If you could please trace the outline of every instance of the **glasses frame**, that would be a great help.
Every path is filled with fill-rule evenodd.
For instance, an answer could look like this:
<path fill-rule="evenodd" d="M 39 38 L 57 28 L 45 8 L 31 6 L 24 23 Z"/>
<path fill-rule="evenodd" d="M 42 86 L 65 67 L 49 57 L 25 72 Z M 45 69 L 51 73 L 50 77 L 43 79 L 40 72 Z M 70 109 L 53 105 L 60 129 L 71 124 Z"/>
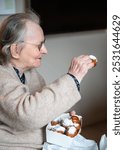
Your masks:
<path fill-rule="evenodd" d="M 21 43 L 23 43 L 36 46 L 38 48 L 39 52 L 45 43 L 46 39 L 43 39 L 45 40 L 40 43 L 41 44 L 36 44 L 25 41 L 21 41 Z"/>

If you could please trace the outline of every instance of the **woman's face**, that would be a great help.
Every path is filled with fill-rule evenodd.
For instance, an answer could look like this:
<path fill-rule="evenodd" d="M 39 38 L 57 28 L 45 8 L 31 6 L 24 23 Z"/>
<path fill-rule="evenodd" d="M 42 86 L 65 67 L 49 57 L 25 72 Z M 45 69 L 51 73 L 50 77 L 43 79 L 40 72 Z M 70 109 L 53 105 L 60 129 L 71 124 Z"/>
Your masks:
<path fill-rule="evenodd" d="M 25 38 L 23 43 L 22 44 L 24 45 L 21 51 L 20 52 L 18 61 L 18 65 L 22 67 L 23 67 L 24 70 L 31 69 L 29 68 L 39 67 L 41 65 L 41 61 L 44 55 L 47 54 L 47 50 L 44 44 L 44 40 L 45 42 L 43 31 L 40 26 L 32 22 L 28 22 L 27 25 L 27 30 Z"/>

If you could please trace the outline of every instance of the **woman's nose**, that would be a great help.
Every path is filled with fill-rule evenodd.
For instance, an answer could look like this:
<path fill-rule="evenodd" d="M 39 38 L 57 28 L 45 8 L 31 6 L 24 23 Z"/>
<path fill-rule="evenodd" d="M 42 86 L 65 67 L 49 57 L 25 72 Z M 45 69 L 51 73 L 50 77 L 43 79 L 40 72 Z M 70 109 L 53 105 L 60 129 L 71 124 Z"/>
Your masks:
<path fill-rule="evenodd" d="M 46 54 L 48 53 L 46 52 L 48 52 L 46 47 L 44 43 L 43 46 L 41 48 L 41 53 Z"/>

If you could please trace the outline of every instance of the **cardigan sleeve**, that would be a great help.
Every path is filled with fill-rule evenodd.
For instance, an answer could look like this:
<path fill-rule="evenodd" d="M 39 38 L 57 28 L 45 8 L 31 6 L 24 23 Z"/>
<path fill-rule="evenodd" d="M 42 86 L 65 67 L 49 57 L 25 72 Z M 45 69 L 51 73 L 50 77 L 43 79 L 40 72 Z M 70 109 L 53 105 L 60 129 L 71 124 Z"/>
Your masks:
<path fill-rule="evenodd" d="M 81 98 L 81 96 L 76 86 L 74 81 L 70 76 L 66 75 L 64 75 L 52 83 L 48 85 L 43 87 L 42 90 L 33 94 L 30 93 L 29 88 L 27 85 L 19 84 L 15 79 L 8 76 L 1 76 L 0 82 L 1 86 L 0 95 L 0 121 L 17 131 L 29 130 L 41 128 L 44 126 L 54 118 L 58 116 L 69 109 L 78 102 Z"/>

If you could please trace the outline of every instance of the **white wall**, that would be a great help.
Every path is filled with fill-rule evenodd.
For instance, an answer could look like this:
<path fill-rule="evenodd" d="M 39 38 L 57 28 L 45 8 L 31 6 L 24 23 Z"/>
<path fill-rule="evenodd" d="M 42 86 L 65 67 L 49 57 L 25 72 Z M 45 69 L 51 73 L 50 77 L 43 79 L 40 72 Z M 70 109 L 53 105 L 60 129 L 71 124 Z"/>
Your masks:
<path fill-rule="evenodd" d="M 82 100 L 78 103 L 72 108 L 76 110 L 78 114 L 81 114 L 84 118 L 84 124 L 88 124 L 92 123 L 106 119 L 106 111 L 107 107 L 106 100 L 107 100 L 106 95 L 107 86 L 106 84 L 107 80 L 106 76 L 107 76 L 106 68 L 107 62 L 107 35 L 106 30 L 97 30 L 95 31 L 83 32 L 60 34 L 47 35 L 46 38 L 46 46 L 48 50 L 48 54 L 44 57 L 41 67 L 37 70 L 44 76 L 48 84 L 54 80 L 64 74 L 67 73 L 70 62 L 73 57 L 76 56 L 83 54 L 91 54 L 95 55 L 98 59 L 98 64 L 95 68 L 91 69 L 88 73 L 84 78 L 82 83 L 81 84 L 81 90 Z"/>

